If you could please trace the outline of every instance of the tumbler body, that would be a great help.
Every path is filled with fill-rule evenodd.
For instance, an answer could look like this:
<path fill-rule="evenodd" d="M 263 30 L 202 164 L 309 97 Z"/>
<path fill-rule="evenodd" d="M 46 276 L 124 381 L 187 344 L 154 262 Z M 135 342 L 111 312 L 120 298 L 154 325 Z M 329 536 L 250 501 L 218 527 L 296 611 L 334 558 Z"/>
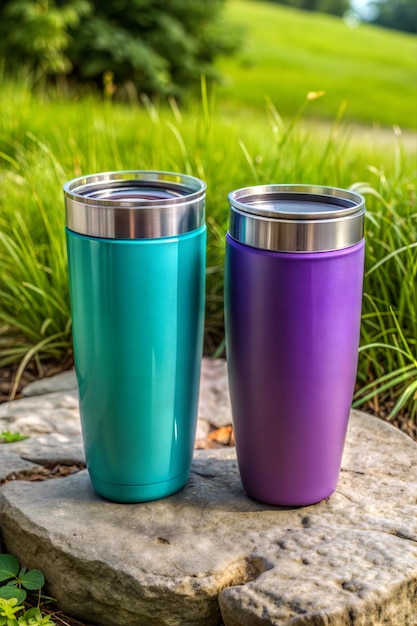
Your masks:
<path fill-rule="evenodd" d="M 66 229 L 73 330 L 74 359 L 78 383 L 82 430 L 88 470 L 94 488 L 102 497 L 121 502 L 141 502 L 165 497 L 184 486 L 188 477 L 192 459 L 197 413 L 204 324 L 206 227 L 203 223 L 199 228 L 173 236 L 122 239 L 91 236 Z"/>
<path fill-rule="evenodd" d="M 248 495 L 260 501 L 276 505 L 297 506 L 315 503 L 330 495 L 337 485 L 356 376 L 360 328 L 364 255 L 364 240 L 338 250 L 293 252 L 261 249 L 238 242 L 228 233 L 226 241 L 225 292 L 225 313 L 229 382 L 238 462 L 243 485 Z"/>

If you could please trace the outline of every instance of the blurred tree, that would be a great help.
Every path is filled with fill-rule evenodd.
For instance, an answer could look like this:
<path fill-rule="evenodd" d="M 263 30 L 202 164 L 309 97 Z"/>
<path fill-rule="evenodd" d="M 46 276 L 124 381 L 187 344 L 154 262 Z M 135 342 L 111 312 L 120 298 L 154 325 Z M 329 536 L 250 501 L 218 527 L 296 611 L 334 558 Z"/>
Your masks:
<path fill-rule="evenodd" d="M 80 22 L 81 18 L 87 16 L 91 10 L 89 0 L 69 0 L 58 7 L 54 3 L 47 0 L 2 0 L 0 7 L 0 56 L 3 60 L 6 70 L 12 72 L 16 71 L 23 65 L 29 66 L 36 71 L 37 75 L 50 75 L 70 72 L 72 67 L 68 52 L 71 39 L 68 32 L 70 28 L 75 28 Z"/>
<path fill-rule="evenodd" d="M 321 0 L 318 4 L 318 8 L 315 10 L 325 13 L 334 14 L 332 15 L 342 16 L 349 10 L 350 6 L 350 0 Z"/>
<path fill-rule="evenodd" d="M 350 4 L 350 0 L 270 0 L 270 1 L 281 4 L 304 10 L 315 11 L 341 16 L 349 9 Z"/>
<path fill-rule="evenodd" d="M 218 56 L 230 54 L 238 47 L 239 37 L 237 29 L 233 29 L 222 20 L 222 11 L 225 0 L 103 0 L 3 0 L 0 6 L 0 57 L 4 57 L 6 69 L 13 70 L 23 63 L 50 77 L 61 73 L 77 81 L 104 86 L 108 93 L 125 84 L 133 84 L 138 92 L 149 94 L 181 94 L 184 89 L 199 82 L 203 73 L 209 78 L 216 77 L 213 62 Z"/>
<path fill-rule="evenodd" d="M 417 33 L 417 0 L 370 0 L 369 5 L 375 8 L 375 16 L 371 21 L 372 23 L 386 27 L 413 33 Z"/>
<path fill-rule="evenodd" d="M 229 54 L 236 49 L 237 39 L 221 19 L 221 11 L 225 0 L 121 0 L 93 0 L 94 15 L 72 30 L 73 40 L 71 55 L 75 74 L 80 78 L 99 82 L 105 71 L 112 71 L 116 85 L 131 81 L 139 91 L 150 94 L 161 93 L 181 94 L 182 90 L 192 84 L 199 83 L 201 74 L 205 74 L 209 78 L 214 76 L 213 61 L 219 56 Z"/>

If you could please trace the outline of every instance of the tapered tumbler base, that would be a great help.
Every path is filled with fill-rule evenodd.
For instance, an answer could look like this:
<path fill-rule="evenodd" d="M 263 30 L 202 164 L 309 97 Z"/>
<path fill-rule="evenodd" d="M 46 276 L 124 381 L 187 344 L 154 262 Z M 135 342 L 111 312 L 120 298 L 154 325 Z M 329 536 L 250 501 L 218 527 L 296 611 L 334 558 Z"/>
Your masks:
<path fill-rule="evenodd" d="M 187 472 L 173 479 L 153 484 L 143 485 L 122 485 L 109 483 L 98 480 L 90 476 L 91 481 L 94 488 L 97 493 L 104 498 L 111 501 L 121 503 L 138 503 L 151 501 L 161 499 L 169 496 L 175 493 L 185 486 L 188 479 L 189 472 Z"/>
<path fill-rule="evenodd" d="M 273 491 L 269 490 L 265 491 L 248 487 L 243 484 L 247 496 L 256 501 L 265 504 L 282 507 L 295 507 L 293 508 L 308 506 L 316 504 L 330 497 L 334 492 L 336 490 L 337 484 L 335 485 L 324 487 L 315 491 L 310 491 L 308 495 L 295 493 L 287 493 L 280 490 L 274 493 Z"/>

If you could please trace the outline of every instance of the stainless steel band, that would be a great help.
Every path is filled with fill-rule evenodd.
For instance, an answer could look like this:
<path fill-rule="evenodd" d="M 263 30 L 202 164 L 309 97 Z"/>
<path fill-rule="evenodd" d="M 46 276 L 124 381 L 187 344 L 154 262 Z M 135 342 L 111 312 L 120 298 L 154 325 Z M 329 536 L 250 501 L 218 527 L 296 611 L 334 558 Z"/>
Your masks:
<path fill-rule="evenodd" d="M 95 174 L 73 179 L 65 184 L 64 189 L 67 227 L 74 232 L 92 237 L 116 239 L 145 239 L 167 237 L 179 235 L 195 230 L 202 226 L 205 220 L 205 199 L 206 183 L 194 177 L 176 173 L 152 171 L 121 171 Z"/>
<path fill-rule="evenodd" d="M 364 224 L 365 202 L 362 196 L 354 192 L 335 188 L 303 185 L 267 185 L 239 189 L 229 194 L 230 210 L 229 234 L 236 240 L 244 244 L 264 250 L 291 252 L 311 252 L 337 250 L 352 246 L 364 238 Z"/>
<path fill-rule="evenodd" d="M 351 216 L 332 221 L 328 220 L 312 221 L 269 220 L 263 217 L 247 216 L 233 210 L 230 214 L 230 222 L 229 233 L 236 240 L 247 245 L 265 250 L 289 252 L 302 252 L 327 251 L 341 249 L 354 245 L 363 239 L 364 233 L 364 221 L 357 216 Z"/>

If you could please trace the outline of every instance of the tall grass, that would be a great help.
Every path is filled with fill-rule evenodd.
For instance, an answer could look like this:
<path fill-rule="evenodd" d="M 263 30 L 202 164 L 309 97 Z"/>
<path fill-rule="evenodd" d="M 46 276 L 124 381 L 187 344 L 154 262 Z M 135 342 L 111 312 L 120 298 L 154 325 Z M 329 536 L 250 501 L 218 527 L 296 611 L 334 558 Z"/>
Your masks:
<path fill-rule="evenodd" d="M 390 418 L 405 408 L 413 418 L 417 413 L 417 211 L 416 201 L 417 191 L 415 173 L 409 177 L 404 176 L 404 154 L 397 148 L 395 156 L 395 166 L 388 173 L 370 166 L 370 177 L 374 184 L 358 183 L 353 187 L 368 196 L 366 264 L 362 322 L 362 338 L 360 350 L 359 389 L 356 395 L 355 407 L 372 400 L 376 412 L 381 403 L 391 404 Z"/>
<path fill-rule="evenodd" d="M 19 369 L 16 381 L 26 367 L 37 367 L 40 373 L 46 360 L 70 363 L 72 355 L 64 228 L 63 182 L 73 177 L 88 173 L 118 169 L 158 169 L 188 173 L 203 178 L 208 183 L 207 202 L 208 243 L 207 256 L 206 354 L 222 354 L 223 345 L 223 277 L 224 239 L 228 221 L 227 193 L 241 186 L 266 183 L 311 183 L 356 188 L 367 197 L 367 252 L 361 350 L 359 363 L 357 404 L 388 394 L 397 409 L 406 406 L 413 416 L 417 411 L 415 346 L 417 334 L 417 304 L 414 284 L 417 267 L 415 199 L 416 191 L 415 150 L 393 133 L 365 135 L 344 123 L 342 108 L 332 124 L 320 126 L 304 121 L 304 112 L 320 94 L 311 94 L 299 103 L 298 113 L 284 121 L 271 99 L 257 115 L 242 109 L 239 116 L 221 108 L 213 95 L 208 95 L 203 81 L 201 102 L 185 111 L 174 100 L 166 108 L 147 101 L 131 106 L 115 104 L 86 96 L 70 102 L 59 96 L 34 95 L 27 85 L 3 82 L 0 117 L 0 368 L 15 362 Z"/>
<path fill-rule="evenodd" d="M 1 197 L 5 199 L 0 216 L 0 365 L 20 362 L 16 383 L 27 365 L 33 360 L 41 374 L 42 368 L 40 359 L 45 356 L 55 360 L 64 360 L 71 348 L 71 328 L 68 301 L 66 261 L 60 211 L 54 210 L 54 203 L 60 203 L 59 183 L 63 175 L 61 168 L 48 147 L 28 132 L 25 150 L 18 143 L 11 146 L 14 157 L 2 152 L 0 156 L 5 164 L 1 176 Z"/>

